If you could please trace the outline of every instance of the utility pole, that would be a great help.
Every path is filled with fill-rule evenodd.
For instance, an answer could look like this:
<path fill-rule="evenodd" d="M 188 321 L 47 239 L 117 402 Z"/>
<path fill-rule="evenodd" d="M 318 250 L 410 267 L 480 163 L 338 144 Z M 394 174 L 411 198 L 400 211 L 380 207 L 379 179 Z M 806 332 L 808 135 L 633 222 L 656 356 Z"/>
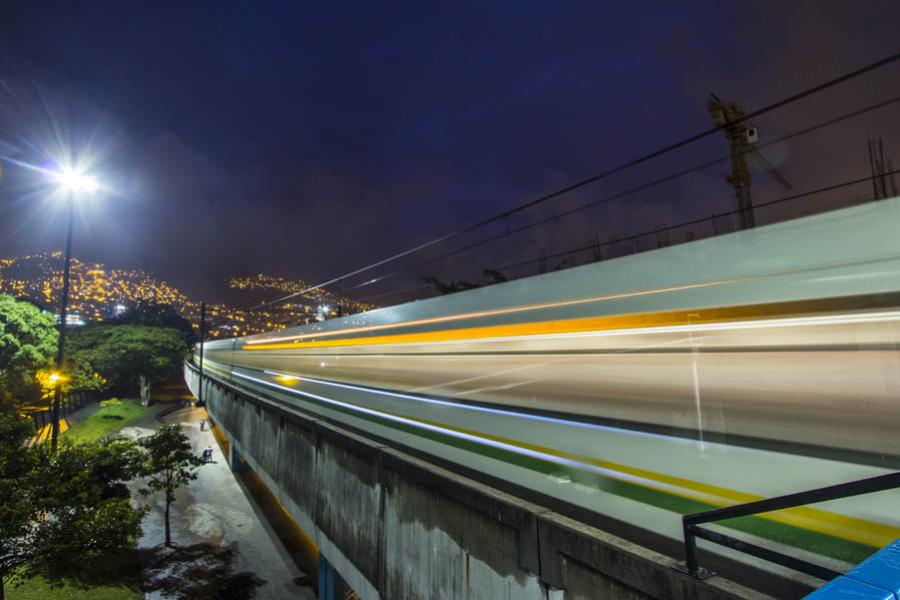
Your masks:
<path fill-rule="evenodd" d="M 885 157 L 885 153 L 881 137 L 868 140 L 868 145 L 871 173 L 872 171 L 873 196 L 875 200 L 898 196 L 898 188 L 894 176 L 894 167 L 891 159 Z"/>
<path fill-rule="evenodd" d="M 204 406 L 203 393 L 204 386 L 203 384 L 204 362 L 204 346 L 205 324 L 205 302 L 201 302 L 200 323 L 200 330 L 199 335 L 200 339 L 199 364 L 199 377 L 197 401 L 197 406 L 200 407 Z"/>
<path fill-rule="evenodd" d="M 67 235 L 64 267 L 59 329 L 56 365 L 57 374 L 61 372 L 63 367 L 67 319 L 67 309 L 70 280 L 70 269 L 73 229 L 74 217 L 74 198 L 68 198 Z M 60 410 L 62 391 L 62 378 L 58 378 L 56 382 L 52 411 L 52 422 L 51 449 L 54 453 L 58 447 L 58 441 L 60 434 Z"/>

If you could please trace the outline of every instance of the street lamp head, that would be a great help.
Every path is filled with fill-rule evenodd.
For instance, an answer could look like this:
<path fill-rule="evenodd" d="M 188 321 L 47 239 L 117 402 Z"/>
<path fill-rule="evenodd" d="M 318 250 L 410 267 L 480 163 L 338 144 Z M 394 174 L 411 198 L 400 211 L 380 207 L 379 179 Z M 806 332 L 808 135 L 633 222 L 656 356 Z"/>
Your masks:
<path fill-rule="evenodd" d="M 76 169 L 70 168 L 65 168 L 56 174 L 56 178 L 61 189 L 68 192 L 77 194 L 82 192 L 91 193 L 97 190 L 98 184 L 94 178 Z"/>
<path fill-rule="evenodd" d="M 50 373 L 47 377 L 47 382 L 51 388 L 55 388 L 63 383 L 69 378 L 58 372 L 55 371 Z"/>

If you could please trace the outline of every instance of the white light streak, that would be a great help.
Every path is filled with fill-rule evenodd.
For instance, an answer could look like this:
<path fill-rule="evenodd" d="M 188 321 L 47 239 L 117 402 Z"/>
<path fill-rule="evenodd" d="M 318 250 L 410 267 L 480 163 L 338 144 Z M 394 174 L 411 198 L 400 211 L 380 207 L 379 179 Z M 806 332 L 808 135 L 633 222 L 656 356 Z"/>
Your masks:
<path fill-rule="evenodd" d="M 620 433 L 657 439 L 672 440 L 692 445 L 693 441 L 659 434 L 625 429 L 608 426 L 534 414 L 517 412 L 506 409 L 493 408 L 395 392 L 376 388 L 372 388 L 296 375 L 289 375 L 295 379 L 311 383 L 386 396 L 423 403 L 472 411 L 532 420 L 536 421 L 591 429 L 608 432 Z M 265 374 L 277 377 L 285 375 L 276 371 L 264 370 Z M 234 371 L 233 374 L 248 377 Z"/>
<path fill-rule="evenodd" d="M 304 396 L 332 405 L 395 422 L 492 447 L 568 467 L 574 468 L 652 488 L 665 490 L 682 495 L 685 491 L 680 487 L 587 463 L 478 436 L 399 416 L 344 402 L 309 392 L 290 388 L 261 379 L 234 372 L 239 377 L 297 395 Z M 692 495 L 707 495 L 692 491 Z M 343 387 L 340 383 L 335 385 Z"/>

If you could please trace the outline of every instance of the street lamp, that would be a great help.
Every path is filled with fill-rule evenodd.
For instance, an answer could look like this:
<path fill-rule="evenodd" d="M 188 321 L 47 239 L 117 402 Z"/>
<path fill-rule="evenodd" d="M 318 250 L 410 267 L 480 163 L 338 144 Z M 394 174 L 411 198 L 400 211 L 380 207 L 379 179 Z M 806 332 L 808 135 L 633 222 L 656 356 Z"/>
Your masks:
<path fill-rule="evenodd" d="M 98 188 L 96 180 L 92 177 L 79 170 L 71 168 L 67 168 L 58 172 L 54 176 L 58 183 L 60 190 L 70 198 L 68 199 L 73 199 L 76 194 L 84 192 L 92 193 Z"/>
<path fill-rule="evenodd" d="M 98 186 L 94 178 L 78 169 L 68 167 L 51 175 L 56 180 L 58 189 L 67 204 L 67 234 L 59 328 L 56 368 L 57 373 L 63 369 L 70 274 L 71 253 L 75 203 L 85 193 L 89 194 L 95 192 Z M 51 449 L 56 452 L 58 445 L 58 440 L 60 433 L 60 408 L 62 392 L 62 385 L 55 385 L 52 412 L 52 426 Z"/>

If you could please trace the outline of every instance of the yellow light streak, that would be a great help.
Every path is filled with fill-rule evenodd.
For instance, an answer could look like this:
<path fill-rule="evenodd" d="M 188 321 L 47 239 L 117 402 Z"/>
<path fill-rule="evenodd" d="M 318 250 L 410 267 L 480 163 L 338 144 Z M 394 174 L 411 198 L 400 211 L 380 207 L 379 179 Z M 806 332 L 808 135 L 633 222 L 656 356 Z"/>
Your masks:
<path fill-rule="evenodd" d="M 562 301 L 501 308 L 474 312 L 395 323 L 294 335 L 282 337 L 248 340 L 246 345 L 269 344 L 282 341 L 324 337 L 397 328 L 440 323 L 518 313 L 544 309 L 567 307 L 596 302 L 627 298 L 707 287 L 740 281 L 739 279 L 699 283 L 651 290 L 628 292 Z"/>
<path fill-rule="evenodd" d="M 360 346 L 428 342 L 447 342 L 478 339 L 483 341 L 496 339 L 559 335 L 628 335 L 636 333 L 676 333 L 689 330 L 695 332 L 800 326 L 897 321 L 900 317 L 900 312 L 892 311 L 827 315 L 808 314 L 827 308 L 834 309 L 860 305 L 865 302 L 857 297 L 827 301 L 806 301 L 737 307 L 641 313 L 503 325 L 498 325 L 414 333 L 363 337 L 359 336 L 346 339 L 300 342 L 260 344 L 244 347 L 245 350 L 260 350 Z"/>

